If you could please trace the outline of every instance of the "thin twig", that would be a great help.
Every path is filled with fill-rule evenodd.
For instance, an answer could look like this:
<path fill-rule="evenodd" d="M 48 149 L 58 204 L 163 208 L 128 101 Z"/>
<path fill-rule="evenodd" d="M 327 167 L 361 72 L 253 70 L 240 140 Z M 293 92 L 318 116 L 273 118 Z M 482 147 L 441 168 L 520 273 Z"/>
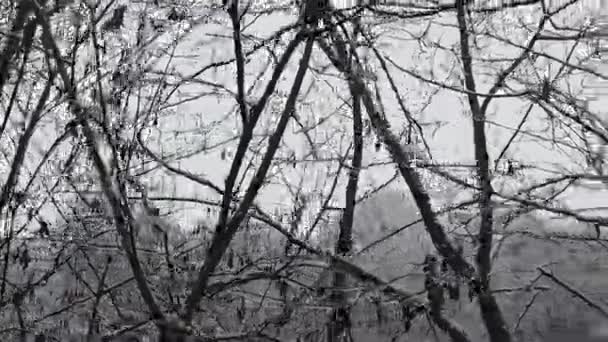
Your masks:
<path fill-rule="evenodd" d="M 550 271 L 548 271 L 541 267 L 537 267 L 537 268 L 541 274 L 552 280 L 554 282 L 562 287 L 572 294 L 580 299 L 584 302 L 589 306 L 597 311 L 605 317 L 608 318 L 608 311 L 604 307 L 590 299 L 580 291 L 576 289 L 562 280 L 558 278 Z"/>

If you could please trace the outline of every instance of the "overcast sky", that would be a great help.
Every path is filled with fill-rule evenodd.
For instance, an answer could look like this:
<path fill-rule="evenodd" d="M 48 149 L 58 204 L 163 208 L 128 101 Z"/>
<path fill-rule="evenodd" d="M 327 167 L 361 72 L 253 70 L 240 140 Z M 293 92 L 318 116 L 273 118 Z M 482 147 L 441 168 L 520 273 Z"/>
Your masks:
<path fill-rule="evenodd" d="M 177 107 L 174 115 L 160 122 L 165 154 L 177 149 L 195 150 L 202 142 L 202 134 L 183 134 L 176 136 L 170 132 L 176 129 L 189 131 L 212 127 L 206 143 L 210 145 L 235 136 L 236 116 L 229 113 L 234 107 L 234 100 L 226 97 L 207 96 Z M 425 126 L 425 131 L 435 162 L 474 162 L 471 119 L 464 113 L 466 102 L 462 95 L 448 90 L 440 90 L 418 118 L 423 123 L 441 122 L 441 127 Z M 332 136 L 331 142 L 319 147 L 322 153 L 335 156 L 344 153 L 352 128 L 348 118 L 340 119 L 335 111 L 349 97 L 344 82 L 331 77 L 320 77 L 309 72 L 301 93 L 307 93 L 307 97 L 300 99 L 306 104 L 298 109 L 302 118 L 331 117 L 313 139 L 319 141 Z M 449 68 L 460 68 L 450 53 L 423 46 L 412 40 L 409 34 L 424 31 L 426 21 L 386 26 L 378 44 L 380 51 L 401 67 L 426 75 L 433 69 L 435 80 L 457 82 L 446 78 Z M 225 60 L 233 57 L 231 33 L 225 26 L 206 24 L 196 28 L 178 48 L 173 64 L 180 73 L 187 75 L 213 61 Z M 491 158 L 496 157 L 523 116 L 527 105 L 518 100 L 500 98 L 494 100 L 488 111 L 488 146 Z M 573 168 L 571 155 L 551 147 L 524 140 L 513 144 L 508 154 L 523 163 L 554 169 L 558 167 Z M 180 166 L 194 173 L 200 173 L 222 187 L 231 160 L 230 153 L 236 145 L 235 139 L 227 148 L 228 156 L 222 161 L 220 148 L 211 153 L 199 154 L 181 162 Z M 326 165 L 317 163 L 285 168 L 285 176 L 289 183 L 309 189 L 326 190 L 330 187 Z M 391 67 L 392 75 L 399 87 L 400 94 L 409 110 L 417 114 L 433 88 Z M 448 48 L 458 41 L 453 13 L 437 17 L 429 32 L 429 40 Z M 378 85 L 382 95 L 384 108 L 395 133 L 399 133 L 404 118 L 386 79 L 379 69 Z M 175 177 L 161 177 L 157 173 L 151 181 L 165 184 L 165 194 L 175 187 L 179 195 L 216 199 L 212 194 L 189 181 L 181 179 L 173 185 Z M 264 37 L 293 22 L 295 17 L 283 13 L 260 17 L 247 32 Z M 291 205 L 291 195 L 285 186 L 279 184 L 265 187 L 257 201 L 264 206 Z M 363 190 L 382 184 L 394 175 L 394 166 L 389 165 L 362 171 L 360 183 Z M 280 157 L 286 157 L 293 151 L 298 158 L 308 152 L 302 134 L 296 135 L 295 127 L 290 125 L 283 140 L 286 146 L 280 153 Z M 264 55 L 255 55 L 247 65 L 247 85 L 261 81 L 254 94 L 258 94 L 269 78 L 269 73 L 259 76 L 259 72 L 266 61 Z M 235 89 L 235 69 L 231 66 L 201 75 L 201 80 L 223 84 L 229 89 Z M 587 206 L 608 205 L 606 192 L 584 190 L 583 195 L 575 190 L 568 196 L 573 201 L 584 198 L 584 202 L 573 204 Z M 367 138 L 364 163 L 388 161 L 386 151 L 374 152 L 374 136 Z M 292 59 L 283 79 L 279 83 L 278 91 L 288 93 L 300 56 L 298 52 Z M 493 79 L 483 76 L 496 71 L 476 64 L 478 91 L 484 92 L 491 86 Z M 519 51 L 489 44 L 483 51 L 490 57 L 513 57 Z M 560 58 L 568 52 L 563 43 L 553 42 L 542 47 L 542 51 Z M 182 87 L 175 100 L 210 90 L 198 84 Z M 508 28 L 516 27 L 517 21 L 503 16 L 496 20 L 509 35 Z M 540 129 L 539 111 L 534 110 L 527 128 Z M 312 65 L 326 63 L 320 51 L 315 48 Z M 206 210 L 197 209 L 184 215 L 190 218 L 205 216 Z M 607 101 L 601 99 L 591 104 L 591 109 L 606 108 Z M 583 20 L 582 9 L 578 14 L 557 20 L 577 21 Z M 582 1 L 591 8 L 602 8 L 601 0 Z M 127 20 L 124 32 L 133 32 L 136 22 Z M 266 121 L 265 127 L 274 127 L 268 114 L 263 114 L 261 121 Z M 522 10 L 518 18 L 528 18 L 531 10 Z M 337 192 L 337 198 L 340 202 L 344 192 L 342 186 Z M 42 147 L 49 138 L 46 134 L 38 143 Z M 537 71 L 553 73 L 557 70 L 554 65 L 552 69 Z M 606 73 L 602 65 L 598 63 L 597 70 Z M 342 114 L 348 115 L 348 108 L 342 107 Z M 162 59 L 156 67 L 164 68 Z M 277 183 L 283 182 L 283 178 L 275 177 Z M 160 151 L 155 145 L 151 144 L 153 150 Z M 535 70 L 527 70 L 531 77 Z M 522 30 L 513 30 L 514 36 Z"/>
<path fill-rule="evenodd" d="M 438 93 L 419 119 L 423 122 L 433 122 L 440 121 L 444 124 L 431 135 L 434 127 L 427 127 L 426 135 L 436 162 L 459 162 L 470 163 L 474 161 L 471 120 L 463 112 L 465 102 L 461 94 L 443 90 Z M 433 48 L 421 52 L 422 46 L 408 38 L 405 28 L 414 32 L 422 30 L 419 22 L 408 25 L 393 25 L 392 32 L 385 34 L 379 43 L 381 51 L 401 67 L 408 68 L 415 66 L 418 72 L 425 75 L 433 66 L 437 80 L 444 80 L 440 67 L 449 68 L 455 60 L 447 54 L 441 51 L 433 58 Z M 175 63 L 178 70 L 186 74 L 207 64 L 210 59 L 221 60 L 233 57 L 231 42 L 226 39 L 220 41 L 207 35 L 213 33 L 229 34 L 228 30 L 213 26 L 203 26 L 190 36 L 186 42 L 180 45 L 178 54 L 197 55 Z M 517 100 L 500 98 L 494 100 L 488 111 L 489 118 L 494 124 L 488 124 L 488 146 L 491 157 L 496 157 L 523 116 L 527 104 Z M 571 168 L 572 155 L 534 142 L 515 142 L 509 150 L 510 155 L 521 162 L 553 169 L 557 167 Z M 337 90 L 344 99 L 348 96 L 343 83 L 329 78 L 320 80 L 309 73 L 303 89 L 307 90 L 312 81 L 315 85 L 305 100 L 315 105 L 307 114 L 318 113 L 329 113 L 341 104 L 334 94 Z M 234 104 L 233 100 L 208 98 L 195 101 L 179 107 L 179 116 L 170 122 L 192 127 L 192 120 L 179 118 L 192 114 L 200 116 L 202 124 L 223 120 Z M 216 183 L 222 185 L 229 166 L 230 158 L 223 162 L 219 153 L 199 155 L 180 164 L 192 172 L 201 172 Z M 393 69 L 393 75 L 408 109 L 415 111 L 420 107 L 420 99 L 432 90 L 420 82 Z M 454 18 L 447 14 L 430 27 L 429 39 L 448 47 L 457 41 L 457 29 L 445 25 L 453 24 Z M 396 133 L 404 120 L 386 79 L 381 76 L 379 82 L 386 112 Z M 295 18 L 284 15 L 270 15 L 259 19 L 252 27 L 250 31 L 265 37 Z M 304 177 L 304 187 L 319 187 L 323 183 L 324 165 L 318 173 L 310 167 L 290 170 L 287 176 L 295 185 Z M 261 192 L 258 202 L 267 205 L 288 204 L 290 197 L 284 186 L 269 186 Z M 380 184 L 395 174 L 392 165 L 362 173 L 362 188 Z M 234 69 L 225 68 L 215 74 L 207 73 L 203 78 L 207 81 L 220 82 L 234 89 Z M 178 193 L 194 196 L 210 196 L 188 181 L 178 181 Z M 217 140 L 221 140 L 233 134 L 235 118 L 231 118 L 211 134 Z M 295 136 L 289 128 L 283 141 L 301 156 L 303 136 Z M 559 58 L 567 53 L 564 43 L 553 43 L 542 46 L 543 51 Z M 293 58 L 284 80 L 280 82 L 280 90 L 287 91 L 293 76 L 299 55 Z M 264 58 L 255 58 L 248 65 L 248 85 L 255 79 L 256 72 L 264 62 Z M 479 76 L 488 71 L 475 65 L 478 76 L 478 90 L 488 90 L 493 79 Z M 495 57 L 500 55 L 513 56 L 517 50 L 488 46 L 489 55 Z M 374 153 L 373 144 L 365 151 L 366 161 L 387 159 L 385 152 Z M 533 110 L 530 121 L 525 127 L 540 129 L 540 111 Z M 596 202 L 604 202 L 603 193 L 595 191 L 593 196 L 585 196 L 585 205 L 591 205 Z M 327 130 L 331 132 L 342 125 L 346 133 L 350 132 L 350 124 L 347 119 L 340 123 L 334 120 Z M 319 50 L 315 50 L 314 61 L 322 60 Z M 553 73 L 557 70 L 553 64 L 552 69 L 538 71 Z M 194 91 L 194 87 L 186 87 L 183 92 Z M 598 108 L 602 106 L 600 101 L 592 105 Z M 580 194 L 573 194 L 573 199 L 580 198 Z M 172 128 L 170 124 L 164 127 L 167 131 Z M 338 191 L 338 198 L 342 197 L 342 191 Z"/>

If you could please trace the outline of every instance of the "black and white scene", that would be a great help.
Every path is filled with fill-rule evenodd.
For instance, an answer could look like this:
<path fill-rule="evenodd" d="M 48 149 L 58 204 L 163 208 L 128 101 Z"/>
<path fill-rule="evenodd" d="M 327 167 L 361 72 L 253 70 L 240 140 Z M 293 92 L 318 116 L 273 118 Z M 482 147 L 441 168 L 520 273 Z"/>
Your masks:
<path fill-rule="evenodd" d="M 0 341 L 14 342 L 608 342 L 608 0 L 0 0 Z"/>

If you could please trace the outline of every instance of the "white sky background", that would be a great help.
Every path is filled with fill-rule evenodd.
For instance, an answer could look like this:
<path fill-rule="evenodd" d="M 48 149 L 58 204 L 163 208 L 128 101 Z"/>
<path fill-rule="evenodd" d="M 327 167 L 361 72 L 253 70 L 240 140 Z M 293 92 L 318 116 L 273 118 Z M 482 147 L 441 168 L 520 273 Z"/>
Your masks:
<path fill-rule="evenodd" d="M 429 127 L 425 132 L 435 160 L 441 162 L 461 162 L 470 163 L 474 160 L 473 151 L 471 119 L 462 114 L 467 105 L 463 95 L 442 89 L 419 117 L 420 122 L 442 121 L 446 124 L 431 135 L 433 128 Z M 429 76 L 432 60 L 435 79 L 444 80 L 440 64 L 449 68 L 454 62 L 454 58 L 441 50 L 433 57 L 434 48 L 430 47 L 423 51 L 419 44 L 411 39 L 407 32 L 420 33 L 426 26 L 426 21 L 388 25 L 378 45 L 381 51 L 402 67 Z M 209 96 L 177 107 L 174 114 L 158 123 L 163 130 L 163 139 L 171 139 L 173 129 L 197 130 L 196 123 L 208 128 L 211 122 L 219 122 L 209 137 L 209 145 L 234 136 L 234 123 L 238 121 L 235 115 L 228 112 L 236 105 L 234 99 Z M 188 74 L 214 61 L 225 60 L 234 57 L 230 30 L 228 22 L 222 27 L 213 23 L 198 26 L 178 47 L 173 63 L 177 71 Z M 349 97 L 344 82 L 328 77 L 317 77 L 308 72 L 301 94 L 314 84 L 308 96 L 303 100 L 310 105 L 299 110 L 304 121 L 313 119 L 312 111 L 324 117 L 342 104 L 336 92 L 345 100 Z M 510 152 L 519 161 L 551 168 L 562 167 L 572 168 L 572 155 L 566 155 L 549 146 L 543 147 L 536 143 L 523 142 L 512 145 Z M 181 162 L 180 166 L 191 172 L 203 175 L 222 187 L 232 158 L 220 159 L 220 148 L 211 153 L 197 155 Z M 421 103 L 433 89 L 389 66 L 406 107 L 415 113 L 420 109 Z M 327 170 L 324 165 L 303 167 L 299 165 L 295 170 L 290 166 L 286 166 L 287 178 L 295 186 L 304 178 L 303 187 L 328 190 L 331 181 L 326 178 Z M 508 127 L 516 127 L 524 112 L 526 105 L 518 100 L 494 99 L 488 111 L 490 119 Z M 317 140 L 322 140 L 322 135 L 345 131 L 344 144 L 338 144 L 341 134 L 337 134 L 332 144 L 323 145 L 325 153 L 343 154 L 352 129 L 349 119 L 339 120 L 335 115 L 324 126 L 323 132 L 316 130 Z M 428 40 L 449 47 L 458 40 L 453 13 L 438 18 L 430 28 Z M 245 32 L 265 37 L 295 20 L 295 16 L 284 14 L 273 14 L 259 19 Z M 385 108 L 395 133 L 399 133 L 400 125 L 404 119 L 386 79 L 379 68 L 379 80 Z M 285 186 L 269 185 L 262 190 L 257 201 L 268 208 L 278 204 L 291 206 L 291 197 Z M 608 206 L 608 194 L 604 191 L 573 191 L 567 196 L 574 206 Z M 394 167 L 389 165 L 362 172 L 360 180 L 361 189 L 382 184 L 394 175 Z M 496 157 L 510 136 L 511 130 L 489 125 L 487 133 L 491 159 Z M 229 66 L 205 74 L 199 79 L 222 84 L 235 92 L 235 67 Z M 283 140 L 285 146 L 278 156 L 287 156 L 292 149 L 299 158 L 307 149 L 303 145 L 304 137 L 294 135 L 291 123 Z M 217 199 L 201 187 L 181 178 L 175 185 L 178 195 Z M 251 85 L 265 61 L 264 54 L 256 54 L 247 65 L 247 84 Z M 280 91 L 288 92 L 300 57 L 298 52 L 292 59 L 279 87 Z M 163 144 L 164 149 L 195 149 L 202 141 L 201 134 L 196 134 L 187 141 Z M 388 161 L 386 153 L 374 153 L 373 136 L 367 140 L 363 164 L 373 161 Z M 487 92 L 493 79 L 484 79 L 480 74 L 491 71 L 476 63 L 478 92 Z M 152 177 L 152 183 L 165 182 L 164 194 L 169 196 L 173 189 L 173 176 L 160 177 L 156 172 Z M 503 54 L 514 55 L 518 50 L 496 46 L 489 46 L 483 51 L 494 57 Z M 563 42 L 546 45 L 543 51 L 559 58 L 566 52 Z M 180 88 L 182 93 L 191 95 L 211 90 L 198 84 Z M 206 216 L 206 211 L 200 207 L 183 213 L 187 221 Z M 52 129 L 34 142 L 42 148 L 50 145 Z M 506 15 L 495 18 L 495 24 L 504 24 L 503 31 L 515 26 L 516 22 L 506 22 Z M 326 63 L 324 56 L 315 48 L 312 64 Z M 583 10 L 571 12 L 565 20 L 582 20 Z M 599 0 L 583 2 L 592 9 L 605 9 Z M 125 21 L 126 33 L 135 29 L 136 21 Z M 343 198 L 344 186 L 340 184 L 336 194 L 338 199 Z M 604 108 L 605 100 L 594 104 L 592 110 Z M 519 17 L 526 18 L 531 10 L 522 10 Z M 270 121 L 270 115 L 266 112 L 259 121 Z M 263 87 L 269 78 L 268 73 L 261 78 Z M 252 98 L 261 93 L 259 86 Z M 224 34 L 225 38 L 217 38 L 214 34 Z M 457 63 L 455 71 L 459 72 L 461 66 Z M 235 139 L 231 145 L 234 152 L 236 144 Z M 165 67 L 161 60 L 157 68 Z M 540 112 L 534 111 L 532 117 L 538 116 Z M 151 145 L 152 149 L 158 151 L 157 146 Z"/>
<path fill-rule="evenodd" d="M 474 159 L 473 151 L 471 119 L 462 114 L 466 100 L 462 95 L 443 89 L 433 100 L 419 119 L 424 122 L 442 121 L 446 123 L 431 137 L 432 127 L 425 133 L 436 161 L 471 163 Z M 217 25 L 203 25 L 195 30 L 188 39 L 179 45 L 177 54 L 189 57 L 175 59 L 173 64 L 180 73 L 188 74 L 209 63 L 212 58 L 216 61 L 232 58 L 233 54 L 230 31 Z M 427 74 L 433 60 L 436 79 L 442 79 L 439 64 L 443 63 L 449 66 L 455 61 L 444 52 L 438 52 L 438 56 L 432 57 L 433 47 L 421 54 L 419 43 L 407 39 L 406 29 L 414 33 L 423 31 L 425 25 L 413 23 L 408 25 L 399 24 L 392 25 L 392 32 L 384 35 L 379 44 L 381 51 L 402 67 L 411 70 L 413 66 L 423 75 Z M 191 115 L 201 118 L 201 122 L 206 124 L 216 121 L 227 122 L 213 130 L 211 140 L 219 141 L 232 136 L 236 117 L 225 120 L 227 113 L 234 105 L 234 99 L 205 98 L 179 106 L 178 113 L 160 125 L 167 133 L 178 125 L 184 129 L 194 129 L 193 119 L 187 119 Z M 538 142 L 532 143 L 523 142 L 512 145 L 509 154 L 519 161 L 549 168 L 562 167 L 572 168 L 572 155 L 563 153 L 550 146 L 540 146 Z M 332 89 L 337 89 L 344 98 L 348 98 L 344 82 L 326 77 L 314 82 L 315 86 L 304 100 L 314 104 L 316 113 L 329 113 L 341 104 Z M 214 153 L 197 155 L 179 164 L 193 173 L 201 173 L 222 187 L 231 159 L 221 160 L 219 150 Z M 488 113 L 491 120 L 508 127 L 516 127 L 527 106 L 519 100 L 505 99 L 494 99 Z M 392 68 L 392 75 L 398 85 L 406 106 L 415 112 L 420 105 L 420 98 L 431 91 L 430 87 Z M 450 14 L 439 19 L 430 28 L 429 39 L 449 47 L 458 40 L 454 17 Z M 279 28 L 292 22 L 296 18 L 282 14 L 276 14 L 260 18 L 247 32 L 265 37 Z M 379 81 L 382 91 L 384 104 L 395 133 L 404 119 L 385 78 L 382 74 Z M 296 171 L 290 169 L 288 177 L 296 186 L 304 175 L 304 187 L 318 189 L 323 186 L 325 167 L 320 167 L 320 174 L 299 165 Z M 289 192 L 282 186 L 266 186 L 258 197 L 258 203 L 269 206 L 279 203 L 288 206 L 291 202 Z M 489 124 L 487 134 L 491 159 L 496 157 L 510 137 L 510 131 Z M 394 171 L 392 165 L 362 173 L 361 183 L 363 190 L 369 185 L 379 185 L 391 177 Z M 235 68 L 231 66 L 220 69 L 216 72 L 206 72 L 202 78 L 206 81 L 222 83 L 230 89 L 235 89 Z M 208 198 L 209 194 L 185 179 L 176 184 L 178 195 Z M 303 153 L 302 136 L 293 136 L 291 124 L 283 140 L 299 157 Z M 292 59 L 279 88 L 286 93 L 291 85 L 300 55 L 296 54 Z M 592 195 L 585 189 L 585 206 L 608 205 L 608 194 L 595 190 Z M 265 61 L 261 54 L 256 54 L 248 65 L 247 85 L 251 84 Z M 488 45 L 486 57 L 511 56 L 520 52 L 512 48 L 497 47 Z M 480 73 L 487 71 L 481 65 L 476 64 L 478 92 L 486 92 L 489 88 L 494 77 L 484 79 Z M 563 43 L 546 44 L 542 51 L 560 58 L 567 52 Z M 373 153 L 373 141 L 363 155 L 368 163 L 371 159 L 386 160 L 386 155 Z M 194 93 L 206 88 L 197 85 L 181 88 L 184 93 Z M 495 23 L 503 22 L 505 31 L 517 22 L 505 22 L 505 17 L 495 19 Z M 340 130 L 338 121 L 333 120 L 332 126 L 326 125 L 327 131 Z M 351 129 L 350 121 L 346 119 L 341 123 L 348 135 Z M 301 93 L 308 88 L 313 78 L 309 72 Z M 227 38 L 222 40 L 208 36 L 213 33 L 224 33 Z M 574 192 L 568 196 L 572 202 L 581 198 L 581 193 Z M 192 218 L 203 214 L 203 210 L 194 210 L 187 213 Z M 540 128 L 539 119 L 533 120 L 526 127 Z M 325 60 L 316 49 L 312 60 L 319 61 Z M 343 186 L 337 191 L 338 199 L 343 196 Z M 311 116 L 310 111 L 303 110 L 302 116 Z M 264 114 L 260 121 L 268 120 L 270 115 Z M 578 18 L 571 16 L 566 20 L 570 23 Z M 539 111 L 533 111 L 532 117 L 538 117 Z M 188 147 L 195 146 L 194 141 L 188 141 Z M 263 87 L 269 78 L 263 77 Z M 167 180 L 167 190 L 172 188 Z M 236 139 L 231 150 L 235 151 Z M 520 13 L 524 18 L 530 14 Z M 331 152 L 331 146 L 325 146 Z"/>

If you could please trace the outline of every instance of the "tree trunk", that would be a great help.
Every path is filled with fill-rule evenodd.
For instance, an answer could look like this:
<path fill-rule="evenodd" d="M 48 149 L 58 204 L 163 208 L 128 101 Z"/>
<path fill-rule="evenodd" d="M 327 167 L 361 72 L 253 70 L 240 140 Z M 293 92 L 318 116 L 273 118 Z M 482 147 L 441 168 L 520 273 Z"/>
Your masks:
<path fill-rule="evenodd" d="M 363 125 L 361 111 L 361 98 L 355 87 L 351 85 L 350 89 L 353 103 L 353 134 L 354 146 L 353 159 L 349 174 L 349 178 L 346 190 L 346 201 L 345 208 L 340 223 L 340 231 L 336 247 L 336 254 L 340 256 L 346 256 L 352 251 L 353 243 L 352 233 L 356 196 L 358 185 L 358 180 L 362 161 L 363 141 Z M 333 310 L 331 319 L 328 328 L 328 342 L 332 342 L 343 341 L 346 334 L 351 327 L 350 312 L 344 290 L 348 284 L 347 274 L 338 271 L 334 273 L 333 286 L 338 290 L 332 293 L 331 302 L 337 305 L 337 308 Z"/>
<path fill-rule="evenodd" d="M 189 335 L 186 329 L 182 327 L 176 322 L 171 321 L 159 325 L 159 335 L 158 342 L 185 342 L 189 340 Z"/>

